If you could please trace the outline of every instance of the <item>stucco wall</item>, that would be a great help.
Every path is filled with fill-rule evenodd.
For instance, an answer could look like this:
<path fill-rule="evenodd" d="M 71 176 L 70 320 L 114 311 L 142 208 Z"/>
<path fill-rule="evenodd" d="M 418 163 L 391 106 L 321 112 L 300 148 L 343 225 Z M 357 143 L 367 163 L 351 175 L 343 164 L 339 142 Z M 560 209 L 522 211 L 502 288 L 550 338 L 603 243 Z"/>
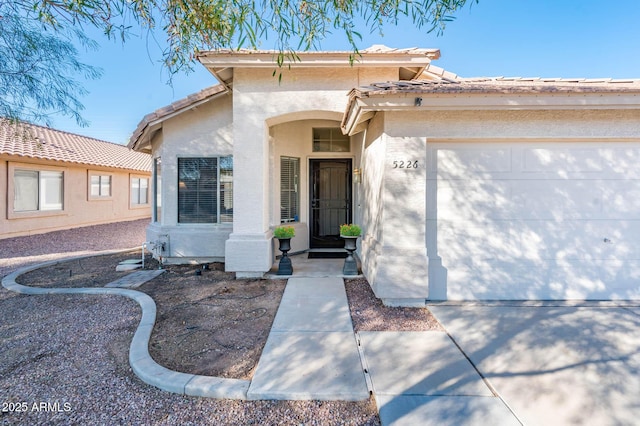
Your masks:
<path fill-rule="evenodd" d="M 161 158 L 162 169 L 162 211 L 160 223 L 151 223 L 147 230 L 147 238 L 149 242 L 164 242 L 166 251 L 162 252 L 163 260 L 167 263 L 176 263 L 208 261 L 224 259 L 224 245 L 232 230 L 232 224 L 178 224 L 178 199 L 177 195 L 178 173 L 178 157 L 207 157 L 228 156 L 233 154 L 232 123 L 232 99 L 230 95 L 222 96 L 165 121 L 161 131 L 152 141 L 153 153 L 154 158 Z"/>
<path fill-rule="evenodd" d="M 363 251 L 367 275 L 378 297 L 417 301 L 424 297 L 425 274 L 421 271 L 384 278 L 380 273 L 394 257 L 385 258 L 385 253 L 392 247 L 399 258 L 428 249 L 429 299 L 606 298 L 633 298 L 639 296 L 640 263 L 635 224 L 640 207 L 634 200 L 637 187 L 633 161 L 640 148 L 638 111 L 583 110 L 531 111 L 409 111 L 380 113 L 370 122 L 367 148 L 364 155 L 369 169 L 379 167 L 373 175 L 366 170 L 367 218 L 368 233 Z M 439 148 L 461 144 L 466 151 L 452 153 L 461 156 L 453 169 L 460 170 L 499 160 L 503 170 L 496 174 L 477 174 L 465 183 L 456 183 L 466 195 L 457 194 L 454 199 L 472 209 L 464 215 L 461 207 L 442 203 L 454 196 L 444 190 L 453 183 L 440 183 L 438 176 L 427 179 L 428 170 L 434 171 L 434 154 L 424 155 L 436 143 Z M 549 247 L 556 247 L 556 254 L 543 261 L 521 260 L 522 250 L 501 252 L 528 228 L 539 230 L 525 246 L 548 247 L 533 252 L 550 254 Z M 497 194 L 525 194 L 531 204 L 508 222 L 500 222 Z M 511 176 L 528 154 L 519 151 L 519 145 L 547 158 L 553 168 L 539 176 L 527 171 Z M 548 206 L 543 222 L 522 222 L 537 206 Z M 416 168 L 395 169 L 393 161 L 405 155 L 409 161 L 418 160 Z M 572 167 L 597 164 L 604 169 L 589 173 L 571 174 Z M 504 208 L 514 213 L 519 201 L 506 195 Z M 558 193 L 565 194 L 564 204 L 551 202 Z M 570 217 L 547 216 L 558 209 Z M 580 259 L 567 257 L 567 253 L 582 253 Z M 471 246 L 477 249 L 467 257 L 456 255 L 469 252 Z M 585 213 L 596 221 L 591 225 L 585 221 Z M 492 188 L 482 195 L 477 192 L 488 186 Z M 599 213 L 592 212 L 593 203 L 598 204 Z M 410 282 L 411 286 L 398 286 L 397 282 Z M 535 271 L 547 271 L 538 276 Z"/>
<path fill-rule="evenodd" d="M 0 189 L 4 195 L 0 204 L 2 212 L 0 223 L 0 239 L 34 234 L 91 225 L 139 219 L 150 217 L 151 205 L 132 206 L 130 202 L 130 177 L 144 177 L 150 179 L 150 174 L 142 172 L 84 166 L 76 164 L 45 161 L 19 157 L 1 156 L 0 161 L 0 173 L 7 178 L 1 179 Z M 13 183 L 13 172 L 17 169 L 63 171 L 63 210 L 57 211 L 14 212 L 13 203 L 14 192 Z M 104 198 L 91 198 L 89 187 L 89 178 L 90 174 L 108 175 L 112 177 L 112 195 Z"/>
<path fill-rule="evenodd" d="M 384 131 L 387 118 L 385 113 L 378 113 L 371 123 L 367 131 L 367 140 L 363 165 L 365 180 L 363 202 L 365 209 L 366 234 L 364 238 L 362 252 L 364 271 L 376 295 L 390 305 L 411 305 L 415 300 L 426 299 L 428 295 L 428 261 L 426 256 L 424 215 L 426 198 L 426 176 L 424 169 L 426 162 L 426 146 L 423 138 L 392 135 Z"/>
<path fill-rule="evenodd" d="M 383 131 L 383 114 L 378 114 L 370 122 L 365 134 L 361 165 L 362 169 L 362 184 L 358 187 L 362 204 L 362 221 L 363 231 L 361 253 L 363 273 L 369 278 L 370 283 L 375 282 L 377 269 L 377 259 L 382 241 L 382 223 L 384 219 L 384 210 L 382 202 L 383 194 L 383 171 L 386 146 Z"/>
<path fill-rule="evenodd" d="M 270 170 L 274 153 L 270 151 L 270 142 L 269 128 L 284 123 L 294 123 L 300 120 L 320 119 L 341 117 L 346 107 L 348 90 L 361 84 L 398 78 L 398 71 L 386 69 L 332 68 L 310 69 L 297 67 L 293 70 L 283 69 L 282 79 L 273 76 L 273 69 L 235 69 L 233 90 L 234 142 L 234 182 L 236 190 L 234 197 L 236 212 L 234 219 L 234 230 L 226 246 L 226 269 L 238 272 L 240 276 L 260 276 L 270 268 L 273 257 L 272 234 L 274 202 L 271 195 L 273 179 Z"/>
<path fill-rule="evenodd" d="M 514 111 L 481 111 L 396 111 L 386 113 L 385 130 L 389 135 L 426 137 L 430 139 L 444 138 L 485 139 L 503 139 L 518 138 L 522 139 L 541 138 L 638 138 L 638 110 L 552 110 Z"/>
<path fill-rule="evenodd" d="M 312 148 L 313 136 L 313 128 L 324 127 L 339 127 L 340 122 L 336 120 L 321 120 L 317 119 L 309 120 L 305 119 L 287 122 L 270 127 L 270 191 L 270 214 L 269 221 L 272 228 L 280 225 L 280 156 L 286 156 L 300 158 L 299 194 L 300 200 L 300 223 L 292 223 L 296 228 L 296 237 L 291 241 L 293 253 L 309 249 L 309 229 L 308 225 L 310 218 L 309 206 L 310 202 L 309 187 L 309 160 L 315 158 L 349 158 L 353 160 L 354 168 L 357 160 L 353 144 L 350 152 L 313 152 Z M 337 112 L 335 117 L 339 118 Z"/>

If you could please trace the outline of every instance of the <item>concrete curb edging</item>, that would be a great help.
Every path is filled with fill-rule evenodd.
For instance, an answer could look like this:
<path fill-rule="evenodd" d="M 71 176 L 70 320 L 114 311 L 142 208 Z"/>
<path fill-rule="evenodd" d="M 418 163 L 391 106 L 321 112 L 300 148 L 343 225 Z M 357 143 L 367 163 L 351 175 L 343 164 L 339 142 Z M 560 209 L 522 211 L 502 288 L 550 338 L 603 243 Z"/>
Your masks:
<path fill-rule="evenodd" d="M 140 322 L 131 341 L 129 353 L 129 362 L 133 371 L 143 382 L 169 392 L 193 396 L 230 399 L 246 400 L 250 382 L 249 380 L 223 378 L 190 374 L 170 370 L 156 363 L 150 355 L 148 349 L 149 342 L 156 318 L 156 305 L 152 298 L 146 294 L 137 290 L 118 288 L 42 288 L 25 286 L 17 283 L 16 278 L 23 274 L 40 268 L 78 259 L 120 253 L 138 249 L 137 247 L 132 249 L 101 251 L 86 255 L 64 258 L 23 267 L 9 274 L 2 279 L 2 286 L 8 290 L 21 294 L 34 295 L 59 294 L 112 295 L 124 296 L 135 301 L 140 306 L 142 313 Z"/>

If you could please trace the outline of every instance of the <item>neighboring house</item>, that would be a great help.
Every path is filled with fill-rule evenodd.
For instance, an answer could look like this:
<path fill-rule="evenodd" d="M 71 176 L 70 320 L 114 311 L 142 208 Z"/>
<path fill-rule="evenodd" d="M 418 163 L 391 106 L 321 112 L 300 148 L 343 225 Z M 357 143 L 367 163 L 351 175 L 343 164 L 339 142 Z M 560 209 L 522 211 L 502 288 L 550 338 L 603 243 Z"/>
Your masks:
<path fill-rule="evenodd" d="M 0 191 L 3 195 L 0 200 L 2 215 L 0 222 L 0 239 L 34 234 L 76 227 L 147 218 L 151 215 L 150 185 L 151 157 L 147 154 L 133 151 L 125 146 L 39 126 L 23 123 L 18 127 L 8 124 L 8 120 L 0 120 Z"/>
<path fill-rule="evenodd" d="M 640 80 L 597 79 L 462 78 L 430 64 L 440 53 L 433 49 L 393 49 L 373 45 L 350 66 L 347 52 L 300 52 L 298 61 L 278 71 L 274 51 L 204 51 L 198 58 L 222 83 L 146 116 L 131 137 L 130 147 L 153 154 L 156 203 L 147 239 L 162 242 L 166 262 L 223 260 L 239 276 L 259 277 L 271 268 L 274 257 L 272 229 L 283 222 L 297 227 L 292 252 L 339 246 L 338 225 L 347 222 L 361 223 L 364 233 L 358 250 L 362 268 L 376 295 L 388 304 L 424 305 L 425 300 L 556 299 L 640 299 Z"/>

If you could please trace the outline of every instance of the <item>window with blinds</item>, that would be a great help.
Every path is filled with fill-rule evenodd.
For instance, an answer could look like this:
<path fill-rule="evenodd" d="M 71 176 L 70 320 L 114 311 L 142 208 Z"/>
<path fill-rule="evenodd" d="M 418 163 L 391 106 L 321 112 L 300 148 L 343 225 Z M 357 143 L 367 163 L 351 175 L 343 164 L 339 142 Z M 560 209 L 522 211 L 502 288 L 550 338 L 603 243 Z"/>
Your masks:
<path fill-rule="evenodd" d="M 214 157 L 210 158 L 178 158 L 178 223 L 219 223 L 232 222 L 233 212 L 233 200 L 232 179 L 233 165 L 231 157 Z"/>
<path fill-rule="evenodd" d="M 300 158 L 286 157 L 281 157 L 280 172 L 281 175 L 280 180 L 281 192 L 280 196 L 281 202 L 281 223 L 294 222 L 299 221 L 299 185 L 300 163 Z"/>
<path fill-rule="evenodd" d="M 153 174 L 154 183 L 153 188 L 154 193 L 154 197 L 153 201 L 154 207 L 152 211 L 153 217 L 153 222 L 161 222 L 162 214 L 161 209 L 162 211 L 162 165 L 161 158 L 155 158 Z"/>

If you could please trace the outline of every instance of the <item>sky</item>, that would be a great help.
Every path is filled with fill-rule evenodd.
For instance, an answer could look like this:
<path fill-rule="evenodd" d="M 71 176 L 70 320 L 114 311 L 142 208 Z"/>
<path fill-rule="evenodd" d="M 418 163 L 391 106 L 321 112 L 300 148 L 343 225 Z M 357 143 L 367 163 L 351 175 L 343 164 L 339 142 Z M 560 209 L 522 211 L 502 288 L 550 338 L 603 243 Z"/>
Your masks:
<path fill-rule="evenodd" d="M 469 4 L 457 13 L 454 21 L 448 23 L 442 35 L 412 28 L 410 21 L 387 27 L 382 35 L 361 29 L 363 39 L 358 44 L 361 49 L 377 44 L 400 48 L 409 47 L 440 48 L 441 58 L 433 63 L 462 77 L 499 76 L 585 78 L 640 78 L 640 0 L 617 0 L 613 2 L 598 0 L 481 0 L 477 3 L 470 0 Z M 172 86 L 167 85 L 168 75 L 160 63 L 161 52 L 154 42 L 142 37 L 131 36 L 125 43 L 108 40 L 99 34 L 88 32 L 100 45 L 99 50 L 81 53 L 81 60 L 102 69 L 104 75 L 98 80 L 79 81 L 90 92 L 80 99 L 85 108 L 81 115 L 90 123 L 88 127 L 79 127 L 73 119 L 53 116 L 53 128 L 126 145 L 131 134 L 145 115 L 186 96 L 217 83 L 213 76 L 197 62 L 193 73 L 174 76 Z M 321 50 L 348 50 L 349 46 L 344 38 L 335 33 L 322 43 Z M 265 40 L 264 49 L 274 48 L 273 41 Z"/>

